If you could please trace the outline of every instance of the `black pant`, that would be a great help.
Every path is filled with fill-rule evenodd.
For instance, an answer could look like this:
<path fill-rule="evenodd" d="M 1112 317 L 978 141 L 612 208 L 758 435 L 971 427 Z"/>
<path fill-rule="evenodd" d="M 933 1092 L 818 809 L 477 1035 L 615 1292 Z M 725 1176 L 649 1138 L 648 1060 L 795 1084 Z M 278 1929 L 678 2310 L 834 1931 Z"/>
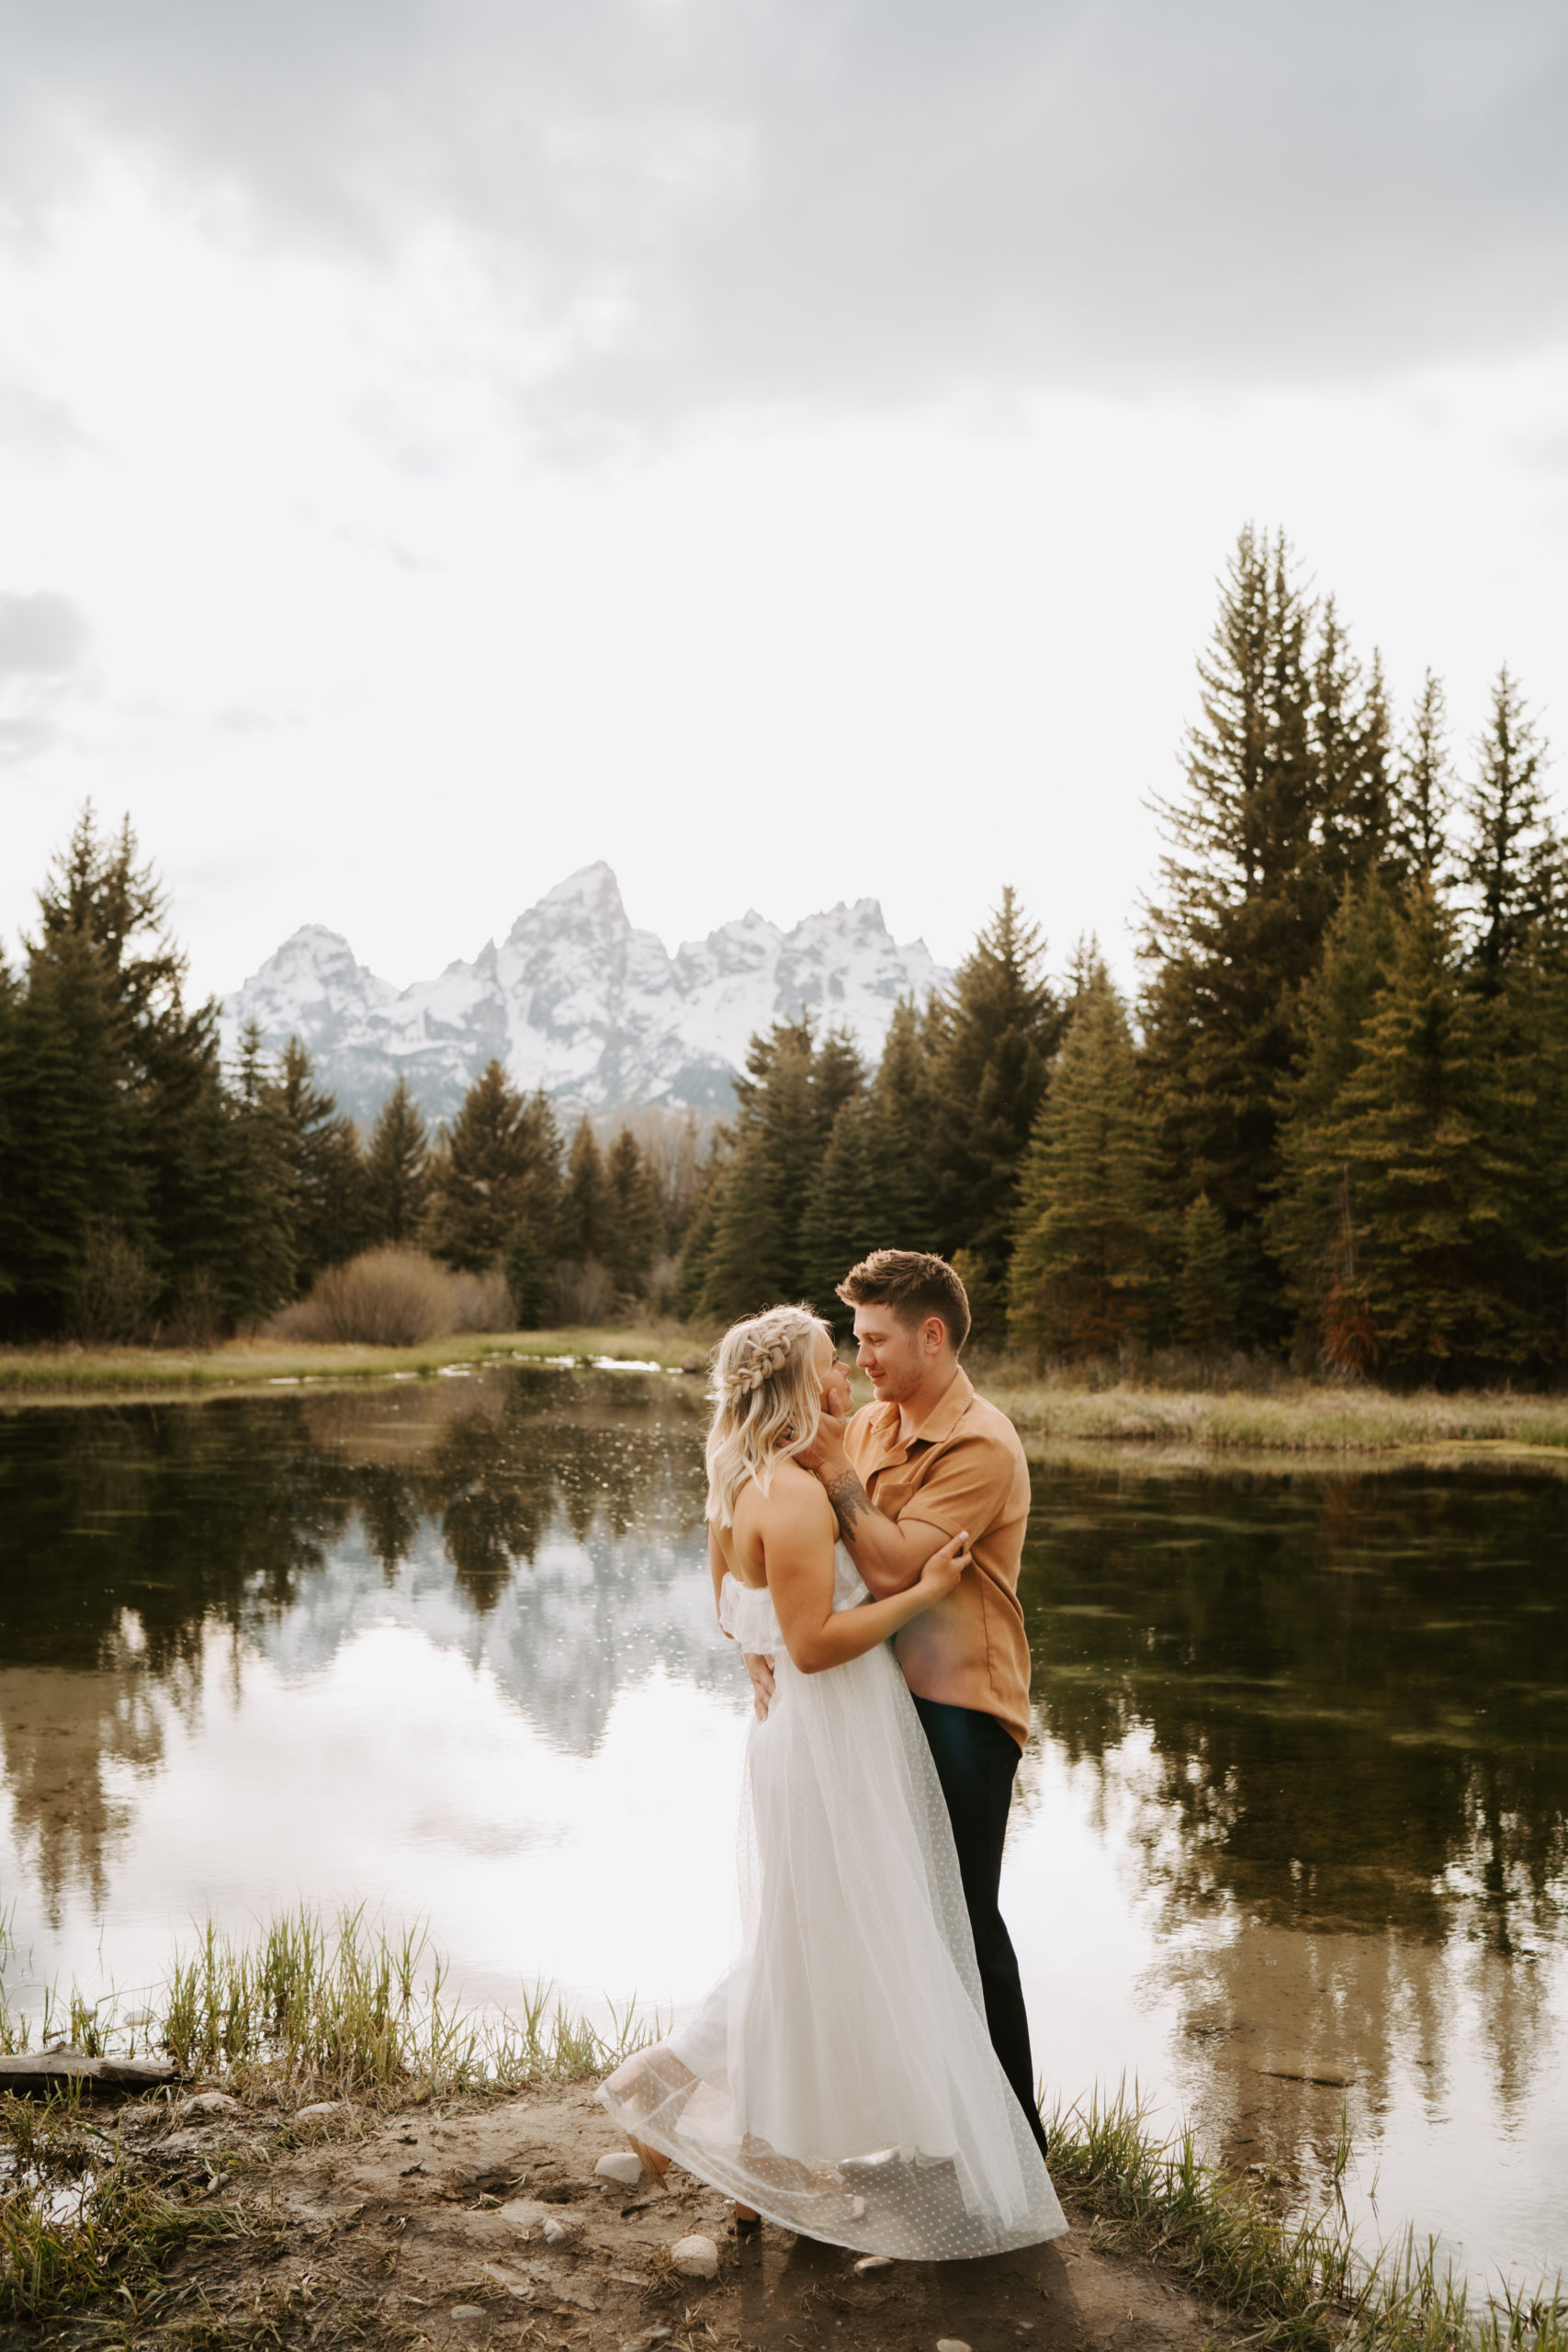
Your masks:
<path fill-rule="evenodd" d="M 1015 1951 L 998 1907 L 999 1880 L 1009 1808 L 1021 1750 L 1010 1732 L 989 1713 L 914 1696 L 914 1702 L 931 1752 L 950 1816 L 975 1943 L 989 2033 L 998 2058 L 1043 2154 L 1047 2144 L 1036 2104 L 1027 2018 Z"/>

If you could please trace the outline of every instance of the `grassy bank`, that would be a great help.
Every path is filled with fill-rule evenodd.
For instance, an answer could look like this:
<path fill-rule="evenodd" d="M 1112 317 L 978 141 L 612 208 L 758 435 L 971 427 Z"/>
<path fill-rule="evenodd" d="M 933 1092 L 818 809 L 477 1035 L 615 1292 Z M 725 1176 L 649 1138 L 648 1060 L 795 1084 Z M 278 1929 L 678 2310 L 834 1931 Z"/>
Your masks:
<path fill-rule="evenodd" d="M 192 1950 L 176 1956 L 164 1984 L 130 2018 L 117 1998 L 90 2003 L 78 1993 L 29 2019 L 8 2008 L 0 1988 L 0 2052 L 39 2046 L 63 2036 L 85 2054 L 169 2055 L 187 2085 L 220 2093 L 266 2132 L 271 2154 L 281 2154 L 321 2129 L 323 2101 L 348 2111 L 500 2096 L 598 2078 L 644 2035 L 628 2016 L 613 2040 L 536 1995 L 513 2016 L 473 2016 L 446 1999 L 443 1965 L 419 1935 L 392 1940 L 349 1914 L 332 1929 L 306 1910 L 276 1919 L 254 1942 L 237 1944 L 209 1928 Z M 167 2266 L 218 2241 L 254 2233 L 254 2222 L 221 2198 L 226 2177 L 255 2169 L 254 2150 L 227 2164 L 153 2163 L 125 2138 L 122 2117 L 178 2122 L 180 2100 L 165 2090 L 119 2109 L 99 2108 L 74 2086 L 46 2100 L 0 2095 L 0 2318 L 39 2324 L 98 2306 L 129 2324 L 155 2320 L 167 2301 Z"/>
<path fill-rule="evenodd" d="M 284 2224 L 269 2179 L 323 2134 L 360 2144 L 392 2114 L 472 2115 L 499 2100 L 592 2082 L 642 2036 L 629 2018 L 611 2039 L 535 2001 L 513 2018 L 475 2018 L 444 1997 L 441 1968 L 418 1939 L 393 1942 L 350 1916 L 331 1932 L 307 1912 L 276 1921 L 254 1942 L 236 1945 L 210 1931 L 177 1961 L 136 2025 L 117 2022 L 116 2005 L 73 1999 L 58 2018 L 79 2046 L 169 2052 L 190 2084 L 225 2094 L 232 2128 L 225 2142 L 179 2129 L 197 2113 L 176 2093 L 96 2108 L 79 2097 L 0 2099 L 0 2317 L 40 2331 L 73 2313 L 110 2314 L 138 2335 L 180 2329 L 205 2306 L 214 2344 L 258 2340 L 229 2285 L 232 2318 L 223 2326 L 204 2299 L 234 2241 L 251 2241 L 253 2266 L 273 2258 L 255 2240 Z M 1050 2120 L 1054 2177 L 1089 2247 L 1156 2258 L 1254 2345 L 1305 2352 L 1568 2352 L 1568 2308 L 1548 2292 L 1479 2303 L 1414 2247 L 1371 2261 L 1352 2242 L 1334 2195 L 1351 2156 L 1346 2139 L 1329 2153 L 1325 2207 L 1314 2217 L 1283 2216 L 1270 2186 L 1203 2165 L 1188 2136 L 1165 2144 L 1149 2138 L 1135 2107 L 1122 2099 L 1056 2113 Z M 24 2040 L 23 2022 L 0 2009 L 0 2039 Z M 408 2176 L 427 2170 L 401 2152 L 392 2161 Z M 372 2309 L 362 2315 L 374 2341 L 386 2341 Z M 307 2307 L 288 2314 L 308 2331 L 315 2320 Z"/>
<path fill-rule="evenodd" d="M 970 1366 L 980 1390 L 1008 1413 L 1031 1446 L 1136 1443 L 1227 1453 L 1365 1454 L 1461 1449 L 1568 1452 L 1568 1397 L 1495 1392 L 1397 1394 L 1366 1385 L 1348 1386 L 1280 1378 L 1251 1386 L 1192 1387 L 1091 1379 L 1065 1372 L 1034 1376 L 1012 1361 L 981 1359 Z M 0 1350 L 0 1410 L 8 1405 L 226 1393 L 307 1383 L 336 1384 L 448 1374 L 482 1363 L 649 1363 L 667 1371 L 701 1371 L 713 1336 L 665 1323 L 498 1334 L 462 1334 L 409 1348 L 247 1339 L 205 1351 L 53 1349 Z M 857 1377 L 857 1396 L 870 1394 Z"/>
<path fill-rule="evenodd" d="M 1262 1393 L 1164 1390 L 1129 1385 L 1099 1388 L 1049 1377 L 1035 1380 L 1000 1367 L 976 1376 L 983 1393 L 1008 1413 L 1030 1444 L 1090 1442 L 1158 1443 L 1213 1451 L 1359 1453 L 1410 1449 L 1507 1448 L 1561 1450 L 1568 1447 L 1568 1397 L 1522 1396 L 1505 1392 L 1445 1395 L 1426 1391 L 1402 1396 L 1366 1385 L 1331 1386 L 1298 1382 Z"/>
<path fill-rule="evenodd" d="M 1327 2202 L 1318 2215 L 1282 2216 L 1270 2188 L 1201 2163 L 1189 2133 L 1164 2143 L 1147 2137 L 1136 2108 L 1121 2098 L 1051 2117 L 1052 2170 L 1063 2196 L 1097 2213 L 1101 2239 L 1155 2253 L 1245 2329 L 1247 2345 L 1305 2352 L 1568 2352 L 1568 2304 L 1556 2286 L 1481 2301 L 1414 2240 L 1370 2256 L 1346 2227 L 1335 2195 L 1353 2155 L 1345 2132 L 1330 2154 Z"/>
<path fill-rule="evenodd" d="M 220 1393 L 310 1381 L 342 1383 L 404 1376 L 435 1376 L 451 1368 L 492 1362 L 591 1363 L 603 1361 L 650 1363 L 671 1371 L 704 1361 L 705 1346 L 679 1329 L 617 1326 L 513 1333 L 465 1333 L 408 1348 L 244 1339 L 206 1350 L 45 1348 L 0 1350 L 0 1404 L 183 1393 Z"/>

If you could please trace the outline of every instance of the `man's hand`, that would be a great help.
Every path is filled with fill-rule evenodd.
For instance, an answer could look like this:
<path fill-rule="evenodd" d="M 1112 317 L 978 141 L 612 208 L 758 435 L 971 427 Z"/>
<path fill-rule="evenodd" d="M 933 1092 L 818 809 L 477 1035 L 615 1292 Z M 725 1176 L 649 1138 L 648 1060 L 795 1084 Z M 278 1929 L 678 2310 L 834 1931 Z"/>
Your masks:
<path fill-rule="evenodd" d="M 766 1722 L 774 1692 L 774 1678 L 772 1657 L 764 1654 L 743 1653 L 746 1668 L 752 1685 L 754 1711 L 758 1723 Z"/>

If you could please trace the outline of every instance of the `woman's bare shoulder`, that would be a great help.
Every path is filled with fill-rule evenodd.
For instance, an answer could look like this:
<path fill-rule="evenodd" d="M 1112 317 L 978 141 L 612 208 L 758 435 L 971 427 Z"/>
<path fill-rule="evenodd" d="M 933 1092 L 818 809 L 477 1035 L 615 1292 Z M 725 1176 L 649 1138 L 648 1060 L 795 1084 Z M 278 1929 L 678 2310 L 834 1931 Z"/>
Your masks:
<path fill-rule="evenodd" d="M 778 1462 L 766 1494 L 751 1480 L 735 1504 L 735 1522 L 738 1537 L 744 1527 L 763 1534 L 794 1533 L 808 1536 L 837 1528 L 832 1508 L 818 1478 L 792 1460 Z"/>

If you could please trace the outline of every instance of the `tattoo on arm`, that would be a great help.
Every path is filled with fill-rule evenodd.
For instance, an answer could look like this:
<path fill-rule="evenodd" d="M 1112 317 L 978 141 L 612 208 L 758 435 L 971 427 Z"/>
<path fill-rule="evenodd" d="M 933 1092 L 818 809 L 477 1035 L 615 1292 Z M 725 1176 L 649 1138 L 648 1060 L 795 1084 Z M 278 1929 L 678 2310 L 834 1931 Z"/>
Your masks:
<path fill-rule="evenodd" d="M 837 1516 L 841 1534 L 846 1542 L 851 1541 L 857 1520 L 872 1515 L 874 1508 L 853 1469 L 846 1469 L 839 1477 L 827 1482 L 827 1491 Z"/>

